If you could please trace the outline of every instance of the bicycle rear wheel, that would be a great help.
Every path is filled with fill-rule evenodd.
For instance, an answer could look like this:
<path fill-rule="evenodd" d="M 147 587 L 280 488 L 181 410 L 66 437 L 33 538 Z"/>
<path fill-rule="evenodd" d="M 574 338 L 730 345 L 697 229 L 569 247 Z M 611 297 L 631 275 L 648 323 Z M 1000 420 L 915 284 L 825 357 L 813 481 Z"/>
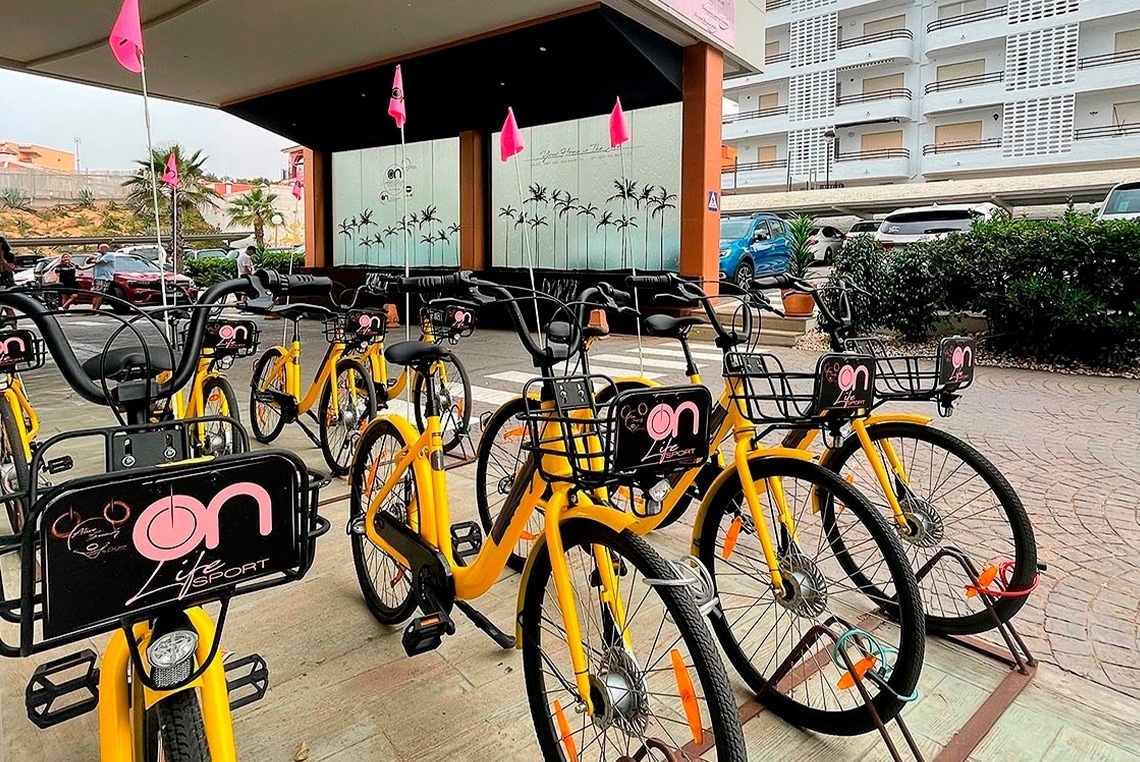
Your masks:
<path fill-rule="evenodd" d="M 856 436 L 850 436 L 839 448 L 824 456 L 821 464 L 863 489 L 880 513 L 897 531 L 903 549 L 917 575 L 942 548 L 955 547 L 968 556 L 979 569 L 1008 560 L 1015 564 L 1009 583 L 1010 590 L 1028 590 L 1037 574 L 1037 550 L 1031 523 L 1017 494 L 997 468 L 969 444 L 941 430 L 924 425 L 900 422 L 871 425 L 866 429 L 879 457 L 885 464 L 888 445 L 901 462 L 907 479 L 893 475 L 894 492 L 909 521 L 906 531 L 898 526 L 873 470 Z M 918 580 L 929 631 L 957 635 L 982 633 L 996 626 L 980 596 L 967 597 L 965 587 L 971 582 L 962 567 L 952 558 L 943 558 Z M 1023 607 L 1028 596 L 1000 597 L 992 603 L 1000 621 L 1007 621 Z"/>
<path fill-rule="evenodd" d="M 471 384 L 466 370 L 456 355 L 448 352 L 445 358 L 432 365 L 430 380 L 435 386 L 440 404 L 440 421 L 442 432 L 443 452 L 449 452 L 455 448 L 470 430 L 471 404 Z M 425 411 L 428 378 L 416 372 L 415 377 L 414 398 L 416 426 L 423 431 L 426 424 Z"/>
<path fill-rule="evenodd" d="M 376 416 L 377 404 L 376 389 L 369 373 L 358 360 L 347 358 L 338 360 L 335 377 L 328 382 L 322 391 L 318 411 L 320 445 L 326 463 L 334 474 L 343 476 L 348 473 L 355 448 L 364 424 Z M 336 410 L 332 405 L 332 384 L 336 384 L 338 401 Z"/>
<path fill-rule="evenodd" d="M 221 376 L 211 376 L 204 380 L 202 387 L 202 415 L 228 417 L 240 422 L 240 414 L 237 397 L 229 380 Z M 201 455 L 223 455 L 235 452 L 235 436 L 232 424 L 222 421 L 213 421 L 199 427 L 197 436 L 201 439 L 197 444 Z"/>
<path fill-rule="evenodd" d="M 524 675 L 529 703 L 542 757 L 547 760 L 665 759 L 662 746 L 678 760 L 700 760 L 713 751 L 720 762 L 748 759 L 739 716 L 723 666 L 688 585 L 678 583 L 677 570 L 632 532 L 618 532 L 595 521 L 571 519 L 560 526 L 588 663 L 593 713 L 575 712 L 579 698 L 547 545 L 543 543 L 535 550 L 525 585 L 521 624 Z M 613 564 L 626 621 L 621 628 L 615 605 L 602 601 L 597 562 Z"/>
<path fill-rule="evenodd" d="M 530 440 L 530 428 L 520 417 L 526 411 L 526 404 L 522 396 L 505 402 L 491 417 L 482 431 L 477 449 L 476 480 L 476 501 L 485 536 L 489 534 L 503 507 L 527 456 L 526 446 Z M 544 524 L 544 508 L 539 504 L 529 520 L 526 528 L 508 558 L 507 564 L 513 571 L 521 572 L 535 540 L 541 535 Z"/>
<path fill-rule="evenodd" d="M 925 643 L 921 603 L 914 576 L 894 534 L 864 496 L 833 473 L 813 463 L 791 458 L 769 457 L 750 461 L 750 472 L 772 539 L 784 586 L 776 590 L 739 478 L 735 474 L 708 497 L 703 522 L 695 528 L 699 557 L 714 577 L 724 616 L 712 617 L 713 629 L 732 664 L 763 705 L 791 723 L 821 733 L 856 736 L 876 729 L 855 685 L 841 682 L 848 670 L 832 658 L 835 641 L 825 636 L 814 639 L 813 626 L 825 626 L 840 636 L 857 629 L 874 632 L 875 640 L 896 650 L 886 687 L 863 680 L 884 723 L 897 715 L 915 689 L 921 669 Z M 780 521 L 780 487 L 791 523 Z M 847 649 L 854 662 L 863 657 L 853 649 Z"/>
<path fill-rule="evenodd" d="M 23 413 L 12 409 L 6 397 L 0 396 L 0 495 L 10 495 L 26 491 L 30 484 L 30 470 L 26 452 L 24 451 L 20 433 L 21 427 L 16 416 Z M 12 533 L 17 534 L 23 529 L 26 500 L 22 499 L 5 500 L 4 506 Z"/>
<path fill-rule="evenodd" d="M 287 394 L 287 387 L 284 367 L 278 369 L 274 373 L 274 365 L 284 353 L 279 346 L 266 351 L 258 360 L 251 378 L 250 411 L 250 424 L 256 439 L 263 444 L 269 444 L 279 436 L 286 422 L 278 403 L 267 400 L 259 400 L 259 394 L 265 392 Z"/>

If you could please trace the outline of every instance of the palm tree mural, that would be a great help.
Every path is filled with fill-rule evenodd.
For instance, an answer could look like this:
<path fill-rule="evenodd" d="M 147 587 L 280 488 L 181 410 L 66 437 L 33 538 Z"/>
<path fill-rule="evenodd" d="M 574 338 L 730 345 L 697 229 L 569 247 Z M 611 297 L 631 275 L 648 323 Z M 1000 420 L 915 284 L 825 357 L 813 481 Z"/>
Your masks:
<path fill-rule="evenodd" d="M 621 267 L 623 270 L 628 266 L 627 259 L 628 230 L 631 228 L 636 228 L 638 225 L 636 216 L 621 215 L 614 224 L 617 229 L 622 232 L 622 244 Z"/>
<path fill-rule="evenodd" d="M 576 216 L 581 217 L 586 217 L 585 255 L 585 267 L 589 269 L 589 249 L 590 231 L 589 226 L 591 219 L 596 218 L 598 208 L 591 203 L 580 204 L 577 208 Z"/>
<path fill-rule="evenodd" d="M 366 227 L 375 225 L 372 219 L 373 213 L 372 209 L 366 209 L 361 212 L 359 220 L 359 227 L 362 229 Z"/>
<path fill-rule="evenodd" d="M 354 230 L 354 226 L 350 224 L 348 220 L 342 220 L 339 224 L 338 234 L 346 237 L 345 253 L 346 259 L 348 254 L 348 244 L 352 241 Z"/>
<path fill-rule="evenodd" d="M 513 206 L 509 205 L 499 208 L 498 217 L 506 217 L 509 223 L 513 223 L 518 212 Z M 507 224 L 505 227 L 504 253 L 509 257 L 509 249 L 510 233 L 512 224 Z"/>
<path fill-rule="evenodd" d="M 670 194 L 664 187 L 660 187 L 657 194 L 651 198 L 652 208 L 652 216 L 659 218 L 659 269 L 664 269 L 664 223 L 667 210 L 675 209 L 676 205 L 673 202 L 677 200 L 676 194 Z"/>
<path fill-rule="evenodd" d="M 595 230 L 603 229 L 603 266 L 608 255 L 608 234 L 609 228 L 615 225 L 613 214 L 608 211 L 604 211 L 598 221 Z"/>
<path fill-rule="evenodd" d="M 553 237 L 555 241 L 554 253 L 556 260 L 557 222 L 559 218 L 564 219 L 564 263 L 567 268 L 569 267 L 569 234 L 570 226 L 568 218 L 569 214 L 575 209 L 579 199 L 575 197 L 568 191 L 562 191 L 560 196 L 557 197 L 554 204 L 555 216 L 554 218 L 555 224 L 553 231 Z"/>
<path fill-rule="evenodd" d="M 414 258 L 418 251 L 418 246 L 414 234 L 418 228 L 419 218 L 417 212 L 411 212 L 400 220 L 403 227 L 403 232 L 410 236 L 411 247 L 411 256 Z"/>
<path fill-rule="evenodd" d="M 606 199 L 607 203 L 620 201 L 622 209 L 622 218 L 629 217 L 629 208 L 631 201 L 635 207 L 639 204 L 637 188 L 637 183 L 625 178 L 621 178 L 612 181 L 616 192 Z M 625 268 L 626 254 L 628 246 L 628 230 L 630 226 L 627 221 L 626 225 L 618 226 L 621 231 L 622 250 L 622 267 Z"/>
<path fill-rule="evenodd" d="M 523 203 L 530 202 L 532 205 L 532 210 L 533 214 L 527 224 L 530 224 L 535 231 L 535 249 L 532 261 L 541 265 L 541 259 L 539 247 L 538 225 L 534 221 L 539 218 L 539 204 L 546 205 L 549 200 L 547 187 L 537 183 L 533 183 L 528 186 L 528 196 Z M 542 226 L 547 223 L 541 223 Z"/>
<path fill-rule="evenodd" d="M 545 216 L 541 216 L 535 215 L 527 222 L 534 231 L 535 243 L 536 260 L 538 259 L 539 243 L 539 227 L 548 226 L 548 218 Z"/>
<path fill-rule="evenodd" d="M 514 226 L 524 228 L 519 232 L 522 236 L 526 235 L 525 227 L 528 223 L 529 219 L 524 211 L 520 210 L 515 219 Z M 526 243 L 524 239 L 520 248 L 520 253 L 522 257 L 522 264 L 526 265 Z"/>
<path fill-rule="evenodd" d="M 459 253 L 458 249 L 460 244 L 460 240 L 458 236 L 461 229 L 460 223 L 453 223 L 446 228 L 447 232 L 451 237 L 454 242 L 454 251 L 456 258 L 456 265 L 459 261 Z"/>
<path fill-rule="evenodd" d="M 649 250 L 649 227 L 650 205 L 655 187 L 650 184 L 645 184 L 642 188 L 637 198 L 636 202 L 638 208 L 643 210 L 645 257 L 643 266 L 648 268 Z"/>

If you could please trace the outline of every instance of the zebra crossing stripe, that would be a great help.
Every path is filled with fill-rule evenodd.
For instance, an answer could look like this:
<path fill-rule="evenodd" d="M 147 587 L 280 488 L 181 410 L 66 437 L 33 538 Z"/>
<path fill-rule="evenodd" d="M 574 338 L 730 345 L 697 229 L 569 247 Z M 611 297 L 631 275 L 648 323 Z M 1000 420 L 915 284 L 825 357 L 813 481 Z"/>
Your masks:
<path fill-rule="evenodd" d="M 642 351 L 647 355 L 653 355 L 684 360 L 684 352 L 680 349 L 672 349 L 661 347 L 652 347 L 646 346 Z M 692 354 L 695 360 L 703 360 L 718 363 L 723 362 L 723 356 L 719 351 L 715 353 L 693 351 Z M 636 354 L 638 349 L 628 349 L 628 353 Z"/>
<path fill-rule="evenodd" d="M 486 379 L 505 381 L 512 383 L 519 384 L 519 393 L 521 393 L 521 386 L 537 376 L 537 372 L 528 372 L 513 370 L 486 375 Z"/>
<path fill-rule="evenodd" d="M 656 369 L 684 371 L 686 368 L 684 361 L 674 361 L 659 359 L 655 357 L 646 357 L 644 366 Z M 625 355 L 603 354 L 591 359 L 607 363 L 612 363 L 637 365 L 641 364 L 639 358 L 633 355 Z M 591 367 L 597 367 L 593 363 Z"/>
<path fill-rule="evenodd" d="M 521 389 L 517 392 L 511 392 L 475 385 L 471 385 L 471 396 L 474 401 L 497 406 L 505 403 L 521 393 Z"/>

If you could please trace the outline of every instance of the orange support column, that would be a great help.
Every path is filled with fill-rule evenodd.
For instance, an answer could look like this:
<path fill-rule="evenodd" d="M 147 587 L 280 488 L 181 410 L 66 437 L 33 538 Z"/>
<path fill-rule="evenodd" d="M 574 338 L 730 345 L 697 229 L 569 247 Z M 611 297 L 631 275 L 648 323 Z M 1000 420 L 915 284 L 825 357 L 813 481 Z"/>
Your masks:
<path fill-rule="evenodd" d="M 723 70 L 723 53 L 701 42 L 685 49 L 683 63 L 683 126 L 680 206 L 681 228 L 680 273 L 685 276 L 715 281 L 719 272 L 719 245 Z M 714 283 L 705 286 L 711 294 L 717 291 Z M 709 210 L 714 193 L 716 210 Z"/>
<path fill-rule="evenodd" d="M 305 211 L 305 237 L 306 267 L 332 267 L 333 250 L 331 243 L 331 158 L 328 152 L 304 149 L 304 162 L 305 166 L 303 188 Z"/>
<path fill-rule="evenodd" d="M 460 218 L 460 237 L 459 268 L 478 272 L 484 270 L 486 265 L 485 237 L 485 156 L 482 132 L 466 131 L 459 134 L 460 188 L 459 192 Z"/>

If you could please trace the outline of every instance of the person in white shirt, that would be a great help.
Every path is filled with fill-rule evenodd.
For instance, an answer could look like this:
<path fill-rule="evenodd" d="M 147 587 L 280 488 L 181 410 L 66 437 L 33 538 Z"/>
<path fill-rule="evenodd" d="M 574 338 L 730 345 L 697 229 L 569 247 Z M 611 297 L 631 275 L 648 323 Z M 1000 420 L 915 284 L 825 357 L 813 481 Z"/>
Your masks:
<path fill-rule="evenodd" d="M 237 276 L 240 278 L 248 275 L 252 275 L 254 271 L 254 264 L 252 256 L 256 251 L 255 246 L 248 246 L 243 252 L 239 253 L 236 261 L 237 271 Z M 243 304 L 247 301 L 247 297 L 244 296 L 240 299 Z"/>

